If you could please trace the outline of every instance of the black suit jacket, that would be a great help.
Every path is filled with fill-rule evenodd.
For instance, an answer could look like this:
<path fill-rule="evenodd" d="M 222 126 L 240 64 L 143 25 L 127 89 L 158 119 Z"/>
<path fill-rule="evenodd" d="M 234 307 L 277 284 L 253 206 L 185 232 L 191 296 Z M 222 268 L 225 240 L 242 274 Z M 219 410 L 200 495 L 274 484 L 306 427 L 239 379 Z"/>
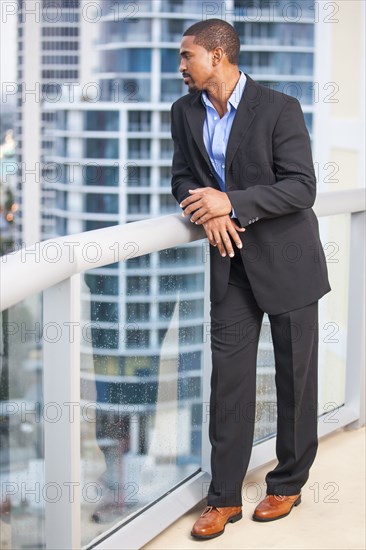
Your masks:
<path fill-rule="evenodd" d="M 226 190 L 240 224 L 247 229 L 241 236 L 243 241 L 241 254 L 256 301 L 262 310 L 270 314 L 278 314 L 305 306 L 315 301 L 330 290 L 325 259 L 319 236 L 317 219 L 312 209 L 316 193 L 316 182 L 309 138 L 300 104 L 296 99 L 258 84 L 247 75 L 247 82 L 232 127 L 227 147 L 225 172 Z M 207 186 L 219 189 L 203 140 L 203 126 L 206 114 L 200 91 L 182 97 L 173 104 L 171 112 L 172 134 L 174 142 L 174 151 L 172 171 L 172 192 L 179 203 L 189 195 L 188 189 Z M 217 248 L 210 246 L 211 272 L 211 301 L 220 301 L 225 295 L 230 269 L 230 257 L 222 258 Z"/>

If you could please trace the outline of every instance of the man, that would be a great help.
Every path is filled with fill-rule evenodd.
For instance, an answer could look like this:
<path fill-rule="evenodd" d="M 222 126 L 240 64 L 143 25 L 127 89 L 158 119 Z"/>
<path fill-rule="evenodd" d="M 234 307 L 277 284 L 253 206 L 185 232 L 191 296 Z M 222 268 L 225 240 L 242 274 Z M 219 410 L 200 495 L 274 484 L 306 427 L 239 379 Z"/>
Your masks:
<path fill-rule="evenodd" d="M 211 458 L 212 480 L 208 491 L 207 507 L 193 527 L 192 534 L 195 538 L 208 539 L 223 534 L 226 524 L 242 518 L 241 488 L 250 458 L 254 429 L 254 415 L 249 413 L 255 403 L 256 361 L 259 334 L 264 311 L 269 314 L 275 357 L 277 401 L 277 466 L 266 475 L 267 495 L 254 511 L 253 520 L 270 521 L 285 517 L 301 500 L 301 489 L 307 480 L 317 449 L 317 323 L 318 299 L 330 290 L 324 256 L 319 237 L 317 220 L 311 208 L 315 199 L 316 185 L 309 139 L 298 100 L 258 84 L 238 69 L 239 39 L 233 27 L 224 21 L 212 19 L 193 24 L 184 34 L 180 50 L 181 61 L 179 69 L 190 92 L 173 104 L 171 113 L 174 148 L 172 175 L 172 192 L 190 221 L 203 226 L 210 244 L 211 290 L 211 333 L 212 369 L 209 436 L 212 447 Z"/>

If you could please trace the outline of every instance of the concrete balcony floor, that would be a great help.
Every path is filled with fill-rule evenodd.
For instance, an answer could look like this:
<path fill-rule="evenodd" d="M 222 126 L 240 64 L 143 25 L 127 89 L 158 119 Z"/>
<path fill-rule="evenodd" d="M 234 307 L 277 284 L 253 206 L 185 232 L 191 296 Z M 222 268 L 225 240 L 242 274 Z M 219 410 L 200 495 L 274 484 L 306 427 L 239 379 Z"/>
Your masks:
<path fill-rule="evenodd" d="M 355 430 L 338 430 L 320 440 L 317 458 L 311 470 L 310 477 L 302 492 L 302 503 L 289 516 L 278 521 L 263 523 L 251 521 L 251 515 L 261 495 L 256 496 L 256 487 L 260 488 L 259 492 L 264 492 L 263 480 L 267 471 L 274 466 L 275 461 L 248 474 L 245 480 L 243 519 L 235 524 L 227 524 L 224 535 L 207 541 L 195 541 L 190 536 L 191 527 L 205 505 L 203 501 L 144 547 L 145 550 L 181 549 L 185 550 L 201 548 L 218 549 L 237 549 L 326 550 L 354 550 L 366 548 L 365 533 L 365 427 Z"/>

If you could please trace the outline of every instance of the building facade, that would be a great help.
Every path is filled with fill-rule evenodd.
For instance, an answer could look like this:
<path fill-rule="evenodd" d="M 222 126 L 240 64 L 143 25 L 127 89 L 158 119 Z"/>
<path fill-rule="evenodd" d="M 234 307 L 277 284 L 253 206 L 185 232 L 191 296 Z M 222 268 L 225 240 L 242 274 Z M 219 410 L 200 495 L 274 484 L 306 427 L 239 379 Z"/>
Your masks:
<path fill-rule="evenodd" d="M 54 206 L 55 192 L 49 183 L 57 179 L 54 167 L 45 160 L 53 147 L 52 135 L 45 136 L 45 127 L 53 123 L 55 115 L 52 110 L 43 109 L 45 102 L 58 103 L 63 85 L 72 87 L 90 79 L 90 58 L 86 57 L 81 66 L 80 47 L 89 48 L 93 40 L 92 13 L 87 19 L 82 11 L 82 0 L 18 0 L 17 13 L 18 20 L 17 29 L 17 121 L 15 130 L 18 158 L 18 201 L 20 205 L 18 231 L 18 240 L 29 245 L 56 234 L 55 221 L 51 210 Z"/>

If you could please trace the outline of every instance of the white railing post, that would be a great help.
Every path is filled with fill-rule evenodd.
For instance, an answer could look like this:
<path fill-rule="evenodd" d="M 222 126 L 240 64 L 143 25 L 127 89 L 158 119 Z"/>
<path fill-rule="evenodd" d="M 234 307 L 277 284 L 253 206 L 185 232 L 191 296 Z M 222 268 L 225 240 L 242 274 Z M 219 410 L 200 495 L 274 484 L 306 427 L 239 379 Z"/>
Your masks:
<path fill-rule="evenodd" d="M 201 467 L 203 471 L 211 473 L 211 447 L 209 437 L 208 427 L 210 403 L 210 383 L 212 367 L 211 348 L 211 333 L 210 310 L 210 269 L 209 244 L 207 240 L 202 243 L 203 259 L 205 263 L 204 282 L 204 313 L 203 336 L 203 365 L 202 388 L 202 435 L 201 442 L 202 446 L 201 459 L 202 460 Z M 205 487 L 202 492 L 202 500 L 207 494 L 209 486 L 207 482 Z"/>
<path fill-rule="evenodd" d="M 77 550 L 81 547 L 80 528 L 81 517 L 80 510 L 80 341 L 80 275 L 77 274 L 44 291 L 44 316 L 43 320 L 44 334 L 44 424 L 45 446 L 45 485 L 43 489 L 43 495 L 45 499 L 45 537 L 47 550 Z"/>
<path fill-rule="evenodd" d="M 366 228 L 366 218 L 365 211 L 351 214 L 350 255 L 349 278 L 349 291 L 347 345 L 346 393 L 346 403 L 355 409 L 358 420 L 348 425 L 347 428 L 357 428 L 365 425 L 365 397 L 364 393 L 365 375 L 365 344 L 364 340 L 365 330 L 365 312 L 364 308 L 365 300 L 365 263 L 366 257 L 364 245 L 364 239 Z"/>

